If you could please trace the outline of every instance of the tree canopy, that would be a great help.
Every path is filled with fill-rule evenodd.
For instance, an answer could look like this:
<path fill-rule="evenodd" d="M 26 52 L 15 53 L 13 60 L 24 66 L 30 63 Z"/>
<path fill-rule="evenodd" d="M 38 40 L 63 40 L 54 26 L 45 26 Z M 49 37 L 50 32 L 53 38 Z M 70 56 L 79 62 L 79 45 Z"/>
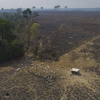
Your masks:
<path fill-rule="evenodd" d="M 14 34 L 13 31 L 15 28 L 12 22 L 9 21 L 5 19 L 1 18 L 0 19 L 0 63 L 10 60 L 23 56 L 24 52 L 24 48 L 23 44 L 18 42 L 19 41 L 19 37 Z"/>
<path fill-rule="evenodd" d="M 32 11 L 28 8 L 22 12 L 24 17 L 24 18 L 28 19 L 32 14 Z"/>
<path fill-rule="evenodd" d="M 4 40 L 8 41 L 6 42 L 9 43 L 14 39 L 15 39 L 15 37 L 12 33 L 12 31 L 14 28 L 13 23 L 9 22 L 9 21 L 2 18 L 0 18 L 0 33 L 2 40 L 3 45 L 4 43 L 3 44 Z"/>
<path fill-rule="evenodd" d="M 40 27 L 41 26 L 37 23 L 34 23 L 31 29 L 31 39 L 36 39 L 36 38 L 38 35 L 38 30 Z"/>

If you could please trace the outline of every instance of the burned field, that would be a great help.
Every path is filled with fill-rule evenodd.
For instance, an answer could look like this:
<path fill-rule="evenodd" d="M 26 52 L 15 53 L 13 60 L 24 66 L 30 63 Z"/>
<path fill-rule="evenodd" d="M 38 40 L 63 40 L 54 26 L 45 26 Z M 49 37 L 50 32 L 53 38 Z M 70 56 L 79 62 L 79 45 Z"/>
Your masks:
<path fill-rule="evenodd" d="M 74 11 L 70 12 L 66 11 L 68 12 L 47 12 L 41 13 L 40 11 L 39 15 L 41 15 L 35 20 L 40 23 L 41 27 L 39 31 L 39 35 L 35 42 L 34 46 L 38 46 L 40 49 L 40 42 L 43 45 L 41 49 L 40 53 L 44 55 L 42 60 L 37 59 L 29 58 L 29 62 L 31 63 L 29 68 L 31 73 L 27 73 L 25 65 L 25 60 L 16 61 L 11 65 L 3 66 L 8 68 L 2 68 L 1 72 L 0 73 L 0 100 L 100 100 L 100 63 L 99 65 L 100 59 L 100 26 L 100 13 L 98 12 L 83 12 L 79 11 L 75 12 Z M 57 61 L 53 60 L 50 63 L 50 54 L 52 51 L 56 51 L 58 60 Z M 73 67 L 74 68 L 80 69 L 80 75 L 71 75 L 70 71 Z M 16 68 L 20 66 L 20 70 L 15 74 Z M 49 76 L 49 75 L 53 75 L 53 79 L 52 77 L 48 82 Z M 38 66 L 37 68 L 36 70 L 36 66 Z M 22 65 L 23 62 L 23 67 Z M 46 68 L 48 67 L 49 69 Z"/>
<path fill-rule="evenodd" d="M 49 13 L 40 13 L 40 15 L 37 19 L 41 26 L 41 29 L 39 31 L 39 38 L 38 36 L 37 43 L 40 40 L 42 40 L 43 48 L 45 48 L 41 51 L 46 54 L 50 53 L 51 51 L 55 51 L 59 54 L 57 56 L 59 57 L 66 53 L 67 53 L 73 49 L 74 49 L 83 43 L 91 39 L 91 38 L 100 34 L 100 17 L 99 19 L 100 13 L 98 12 L 58 12 L 51 12 Z"/>

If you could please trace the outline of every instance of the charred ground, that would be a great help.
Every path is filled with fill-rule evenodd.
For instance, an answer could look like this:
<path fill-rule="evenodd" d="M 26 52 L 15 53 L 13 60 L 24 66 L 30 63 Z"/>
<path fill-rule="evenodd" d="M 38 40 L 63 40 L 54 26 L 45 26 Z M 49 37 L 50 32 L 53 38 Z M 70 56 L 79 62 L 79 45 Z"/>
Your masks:
<path fill-rule="evenodd" d="M 98 12 L 75 12 L 71 11 L 73 12 L 56 12 L 44 13 L 40 13 L 40 15 L 37 19 L 41 26 L 41 28 L 39 32 L 39 36 L 37 40 L 37 42 L 41 39 L 43 39 L 43 46 L 45 50 L 44 50 L 46 55 L 52 51 L 56 51 L 58 53 L 58 57 L 59 57 L 68 52 L 77 47 L 86 41 L 87 41 L 93 37 L 99 35 L 100 33 L 100 17 L 99 19 L 100 13 Z"/>

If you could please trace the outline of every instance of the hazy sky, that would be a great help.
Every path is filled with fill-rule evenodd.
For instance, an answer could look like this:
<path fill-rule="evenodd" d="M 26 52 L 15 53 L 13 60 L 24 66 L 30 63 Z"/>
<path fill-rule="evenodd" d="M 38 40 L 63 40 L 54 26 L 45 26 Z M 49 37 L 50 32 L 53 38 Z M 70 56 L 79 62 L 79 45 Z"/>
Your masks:
<path fill-rule="evenodd" d="M 100 7 L 100 0 L 0 0 L 0 5 L 1 9 L 2 7 L 6 9 L 6 8 L 10 9 L 8 8 L 20 8 L 18 7 L 27 8 L 29 7 L 30 9 L 32 6 L 36 6 L 36 8 L 40 8 L 42 6 L 45 8 L 54 8 L 55 5 L 60 5 L 61 7 L 62 8 L 66 6 L 68 6 L 70 8 L 89 8 L 94 7 L 92 8 L 96 7 Z"/>

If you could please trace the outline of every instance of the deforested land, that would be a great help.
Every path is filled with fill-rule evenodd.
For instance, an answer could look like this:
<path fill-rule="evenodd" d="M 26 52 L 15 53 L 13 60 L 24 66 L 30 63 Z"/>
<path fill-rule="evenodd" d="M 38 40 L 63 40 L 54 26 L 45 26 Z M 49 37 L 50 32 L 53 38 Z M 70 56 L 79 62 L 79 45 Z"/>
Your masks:
<path fill-rule="evenodd" d="M 8 59 L 0 64 L 0 100 L 100 100 L 100 45 L 100 12 L 98 11 L 41 11 L 43 12 L 38 12 L 39 16 L 38 17 L 34 17 L 33 23 L 37 23 L 41 26 L 38 30 L 38 35 L 36 39 L 31 41 L 30 42 L 29 48 L 27 52 L 28 52 L 28 61 L 27 63 L 24 55 L 25 54 L 20 51 L 23 54 L 17 58 L 15 55 L 14 57 L 16 58 L 10 60 Z M 80 69 L 80 74 L 76 75 L 70 73 L 72 68 L 76 68 Z M 20 32 L 24 32 L 24 28 L 22 28 L 21 31 L 17 30 L 16 33 L 19 37 L 18 33 L 22 34 L 21 35 L 21 40 L 26 37 Z M 30 72 L 27 71 L 27 64 L 28 63 Z M 23 47 L 23 45 L 21 41 L 18 46 L 22 45 Z M 20 50 L 24 49 L 20 48 Z M 18 49 L 15 48 L 17 51 Z"/>

